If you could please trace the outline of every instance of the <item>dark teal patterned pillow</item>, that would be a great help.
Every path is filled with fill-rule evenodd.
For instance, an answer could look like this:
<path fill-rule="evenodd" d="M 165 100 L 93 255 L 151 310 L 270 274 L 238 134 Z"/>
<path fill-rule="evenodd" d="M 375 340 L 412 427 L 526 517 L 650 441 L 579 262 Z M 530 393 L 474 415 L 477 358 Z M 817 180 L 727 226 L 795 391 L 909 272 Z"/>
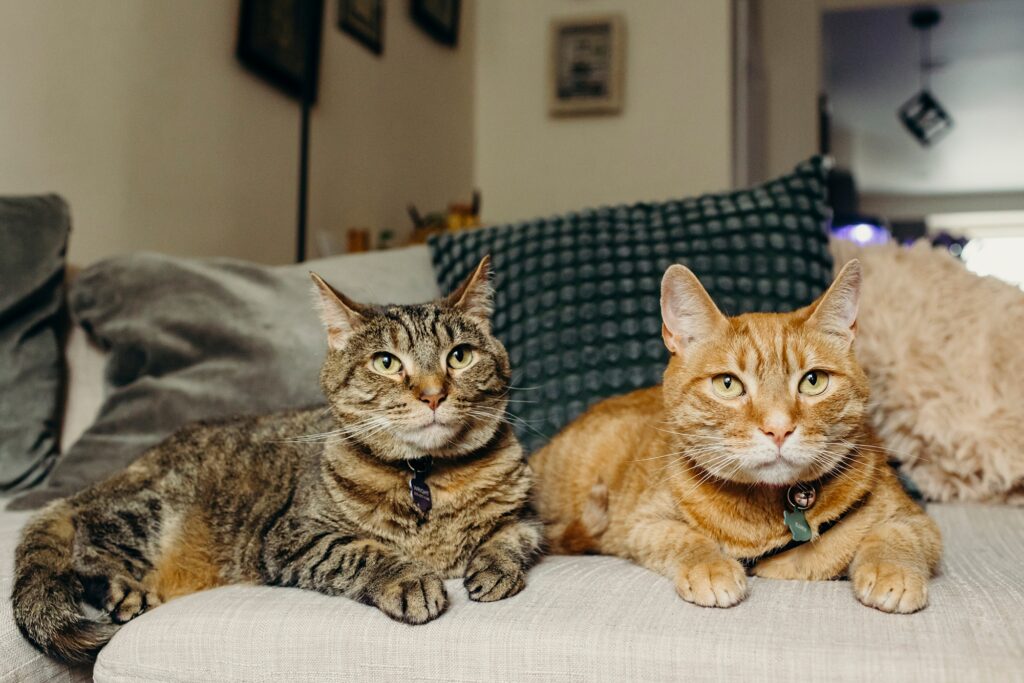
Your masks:
<path fill-rule="evenodd" d="M 492 256 L 496 288 L 494 330 L 510 352 L 515 387 L 510 408 L 519 435 L 528 450 L 534 450 L 592 404 L 604 398 L 659 383 L 668 355 L 662 341 L 659 299 L 661 275 L 672 262 L 691 267 L 723 312 L 730 315 L 756 311 L 791 311 L 814 300 L 830 283 L 832 265 L 827 236 L 830 211 L 826 203 L 826 161 L 817 157 L 797 167 L 791 174 L 750 189 L 681 200 L 597 208 L 545 219 L 439 236 L 430 241 L 435 272 L 443 292 L 452 290 L 488 252 Z"/>

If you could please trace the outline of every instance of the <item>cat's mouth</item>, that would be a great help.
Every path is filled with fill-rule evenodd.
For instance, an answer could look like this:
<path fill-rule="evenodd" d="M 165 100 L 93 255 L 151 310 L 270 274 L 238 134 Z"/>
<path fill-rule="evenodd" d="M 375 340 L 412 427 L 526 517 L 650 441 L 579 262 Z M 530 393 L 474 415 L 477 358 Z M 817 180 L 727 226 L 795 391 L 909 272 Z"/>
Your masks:
<path fill-rule="evenodd" d="M 775 466 L 782 465 L 795 466 L 798 464 L 785 456 L 782 452 L 778 452 L 772 459 L 754 465 L 756 469 L 763 469 Z"/>

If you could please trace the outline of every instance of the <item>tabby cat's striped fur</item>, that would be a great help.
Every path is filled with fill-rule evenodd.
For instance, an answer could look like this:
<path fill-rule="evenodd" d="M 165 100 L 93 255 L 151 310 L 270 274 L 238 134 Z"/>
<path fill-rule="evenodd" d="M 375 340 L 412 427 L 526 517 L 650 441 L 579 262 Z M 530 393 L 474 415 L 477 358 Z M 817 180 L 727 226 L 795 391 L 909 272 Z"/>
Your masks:
<path fill-rule="evenodd" d="M 21 631 L 46 653 L 68 661 L 88 659 L 127 621 L 171 598 L 220 585 L 242 582 L 300 587 L 359 600 L 400 621 L 416 625 L 438 617 L 448 604 L 442 580 L 461 576 L 471 599 L 490 602 L 514 595 L 524 587 L 526 572 L 538 555 L 542 530 L 525 512 L 531 477 L 505 415 L 510 372 L 506 351 L 490 332 L 490 290 L 486 258 L 467 282 L 446 299 L 423 305 L 374 308 L 354 304 L 314 276 L 330 344 L 320 379 L 330 408 L 192 426 L 152 449 L 120 474 L 45 509 L 26 527 L 16 555 L 14 614 Z M 410 498 L 410 464 L 425 470 L 434 505 L 422 513 Z M 449 359 L 460 348 L 459 368 Z"/>

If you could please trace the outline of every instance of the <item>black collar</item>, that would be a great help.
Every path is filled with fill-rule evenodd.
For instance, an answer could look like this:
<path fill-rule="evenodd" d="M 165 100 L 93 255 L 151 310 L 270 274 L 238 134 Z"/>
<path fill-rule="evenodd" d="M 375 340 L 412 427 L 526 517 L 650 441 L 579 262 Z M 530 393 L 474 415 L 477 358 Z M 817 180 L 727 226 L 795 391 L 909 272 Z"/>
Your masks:
<path fill-rule="evenodd" d="M 854 511 L 860 508 L 867 500 L 871 493 L 869 489 L 851 505 L 838 516 L 832 519 L 822 523 L 817 527 L 817 533 L 818 537 L 822 536 Z M 752 568 L 756 563 L 795 548 L 808 542 L 804 541 L 791 540 L 784 545 L 752 558 L 741 558 L 740 562 L 748 569 Z"/>

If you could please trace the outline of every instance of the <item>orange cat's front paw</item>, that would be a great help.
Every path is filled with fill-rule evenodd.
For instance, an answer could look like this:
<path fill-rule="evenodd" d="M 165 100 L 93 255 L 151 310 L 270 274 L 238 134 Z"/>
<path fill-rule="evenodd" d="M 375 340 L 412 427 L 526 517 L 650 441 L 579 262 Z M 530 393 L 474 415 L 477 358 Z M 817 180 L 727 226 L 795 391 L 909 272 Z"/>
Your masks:
<path fill-rule="evenodd" d="M 925 607 L 927 603 L 927 587 L 928 577 L 918 571 L 898 564 L 882 562 L 870 562 L 859 565 L 853 573 L 852 580 L 854 591 L 859 601 L 867 606 L 891 613 L 913 613 Z"/>
<path fill-rule="evenodd" d="M 695 564 L 681 567 L 676 577 L 676 591 L 685 600 L 702 606 L 713 607 L 730 607 L 745 599 L 747 592 L 747 581 L 742 565 L 734 559 L 723 556 Z"/>

